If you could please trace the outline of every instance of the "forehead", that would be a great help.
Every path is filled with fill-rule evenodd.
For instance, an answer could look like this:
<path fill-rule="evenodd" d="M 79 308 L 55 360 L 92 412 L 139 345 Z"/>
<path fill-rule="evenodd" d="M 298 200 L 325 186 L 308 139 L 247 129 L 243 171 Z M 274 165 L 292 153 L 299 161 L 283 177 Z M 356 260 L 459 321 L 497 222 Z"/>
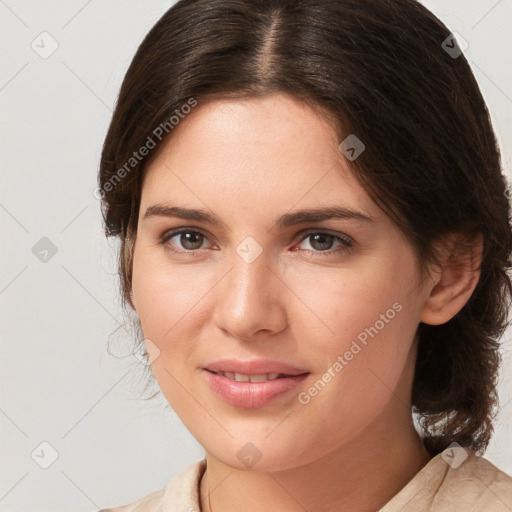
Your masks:
<path fill-rule="evenodd" d="M 306 104 L 290 96 L 279 93 L 259 98 L 210 100 L 197 106 L 176 125 L 172 132 L 147 170 L 143 186 L 142 204 L 185 198 L 195 204 L 202 201 L 204 206 L 219 199 L 224 207 L 229 207 L 229 201 L 245 202 L 247 209 L 255 208 L 260 211 L 273 205 L 292 206 L 300 201 L 302 207 L 342 203 L 346 207 L 375 211 L 375 206 L 356 179 L 347 161 L 338 148 L 340 142 L 335 130 L 328 120 Z"/>

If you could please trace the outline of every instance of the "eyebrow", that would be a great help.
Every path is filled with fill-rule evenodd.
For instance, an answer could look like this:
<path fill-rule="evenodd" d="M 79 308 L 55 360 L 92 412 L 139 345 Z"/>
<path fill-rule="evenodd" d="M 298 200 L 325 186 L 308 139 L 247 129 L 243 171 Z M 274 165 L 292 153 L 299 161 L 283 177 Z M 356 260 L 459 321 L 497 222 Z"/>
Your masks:
<path fill-rule="evenodd" d="M 363 213 L 348 208 L 337 206 L 326 207 L 300 210 L 294 212 L 283 214 L 276 222 L 277 229 L 281 229 L 298 224 L 310 222 L 319 222 L 334 219 L 340 219 L 353 220 L 367 222 L 374 222 L 373 218 Z M 169 217 L 175 217 L 189 220 L 193 220 L 219 226 L 226 226 L 219 217 L 204 210 L 186 208 L 164 204 L 157 204 L 147 208 L 143 218 L 145 220 L 149 218 L 158 216 Z"/>

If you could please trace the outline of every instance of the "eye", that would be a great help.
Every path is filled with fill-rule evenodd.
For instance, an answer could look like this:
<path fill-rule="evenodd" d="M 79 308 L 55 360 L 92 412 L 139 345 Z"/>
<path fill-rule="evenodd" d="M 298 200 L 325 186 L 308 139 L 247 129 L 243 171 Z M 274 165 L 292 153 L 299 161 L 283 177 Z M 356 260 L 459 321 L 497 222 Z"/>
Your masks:
<path fill-rule="evenodd" d="M 201 232 L 185 228 L 174 230 L 165 234 L 161 240 L 161 243 L 169 246 L 168 242 L 174 238 L 181 244 L 183 250 L 177 250 L 172 248 L 170 249 L 176 252 L 192 252 L 202 248 L 202 243 L 208 238 L 203 234 Z M 174 242 L 172 245 L 176 245 Z"/>
<path fill-rule="evenodd" d="M 331 254 L 347 250 L 352 247 L 352 242 L 347 238 L 335 235 L 328 232 L 318 231 L 320 232 L 308 232 L 301 240 L 302 243 L 310 238 L 309 246 L 312 247 L 312 252 Z M 336 240 L 339 244 L 338 248 L 334 250 L 330 250 Z M 310 251 L 310 249 L 305 249 Z"/>
<path fill-rule="evenodd" d="M 200 249 L 204 249 L 203 242 L 208 241 L 208 237 L 199 231 L 188 228 L 181 228 L 170 231 L 163 235 L 160 242 L 172 251 L 178 253 L 193 253 Z M 301 244 L 310 239 L 310 249 L 306 248 L 304 250 L 315 253 L 324 253 L 327 255 L 349 250 L 352 246 L 352 242 L 347 236 L 347 238 L 324 231 L 310 231 L 301 238 Z M 338 247 L 331 251 L 333 246 L 337 241 Z M 176 237 L 175 243 L 170 241 Z M 176 250 L 173 246 L 178 247 Z"/>

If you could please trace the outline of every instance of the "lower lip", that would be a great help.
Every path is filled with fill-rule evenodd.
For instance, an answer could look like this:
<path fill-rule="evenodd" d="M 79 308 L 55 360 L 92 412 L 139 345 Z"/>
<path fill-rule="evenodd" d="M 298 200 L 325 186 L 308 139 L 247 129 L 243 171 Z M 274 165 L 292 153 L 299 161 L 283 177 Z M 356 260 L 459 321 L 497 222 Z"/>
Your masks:
<path fill-rule="evenodd" d="M 207 370 L 202 370 L 212 390 L 218 394 L 225 401 L 235 406 L 250 408 L 257 408 L 265 406 L 273 401 L 279 396 L 291 391 L 301 383 L 308 375 L 307 373 L 302 375 L 279 378 L 262 382 L 255 382 L 235 381 Z"/>

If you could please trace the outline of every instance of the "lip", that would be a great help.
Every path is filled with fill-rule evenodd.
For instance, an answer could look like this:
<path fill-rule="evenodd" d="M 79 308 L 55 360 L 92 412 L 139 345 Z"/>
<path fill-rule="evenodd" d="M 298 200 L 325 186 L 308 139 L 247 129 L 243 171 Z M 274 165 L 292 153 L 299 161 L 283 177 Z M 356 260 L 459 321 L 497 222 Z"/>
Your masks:
<path fill-rule="evenodd" d="M 289 393 L 301 383 L 309 375 L 309 371 L 292 366 L 286 363 L 264 359 L 260 359 L 249 361 L 243 361 L 230 359 L 216 361 L 209 364 L 202 371 L 209 386 L 223 400 L 235 406 L 252 409 L 266 406 L 284 394 Z M 273 373 L 285 374 L 286 376 L 262 382 L 234 381 L 222 375 L 218 375 L 213 372 L 229 372 L 250 375 L 259 375 Z"/>
<path fill-rule="evenodd" d="M 251 375 L 260 375 L 270 373 L 281 373 L 293 376 L 308 373 L 308 370 L 298 368 L 282 362 L 265 359 L 258 359 L 247 361 L 243 361 L 232 359 L 225 359 L 209 363 L 204 369 L 208 370 L 211 372 L 230 372 Z"/>

